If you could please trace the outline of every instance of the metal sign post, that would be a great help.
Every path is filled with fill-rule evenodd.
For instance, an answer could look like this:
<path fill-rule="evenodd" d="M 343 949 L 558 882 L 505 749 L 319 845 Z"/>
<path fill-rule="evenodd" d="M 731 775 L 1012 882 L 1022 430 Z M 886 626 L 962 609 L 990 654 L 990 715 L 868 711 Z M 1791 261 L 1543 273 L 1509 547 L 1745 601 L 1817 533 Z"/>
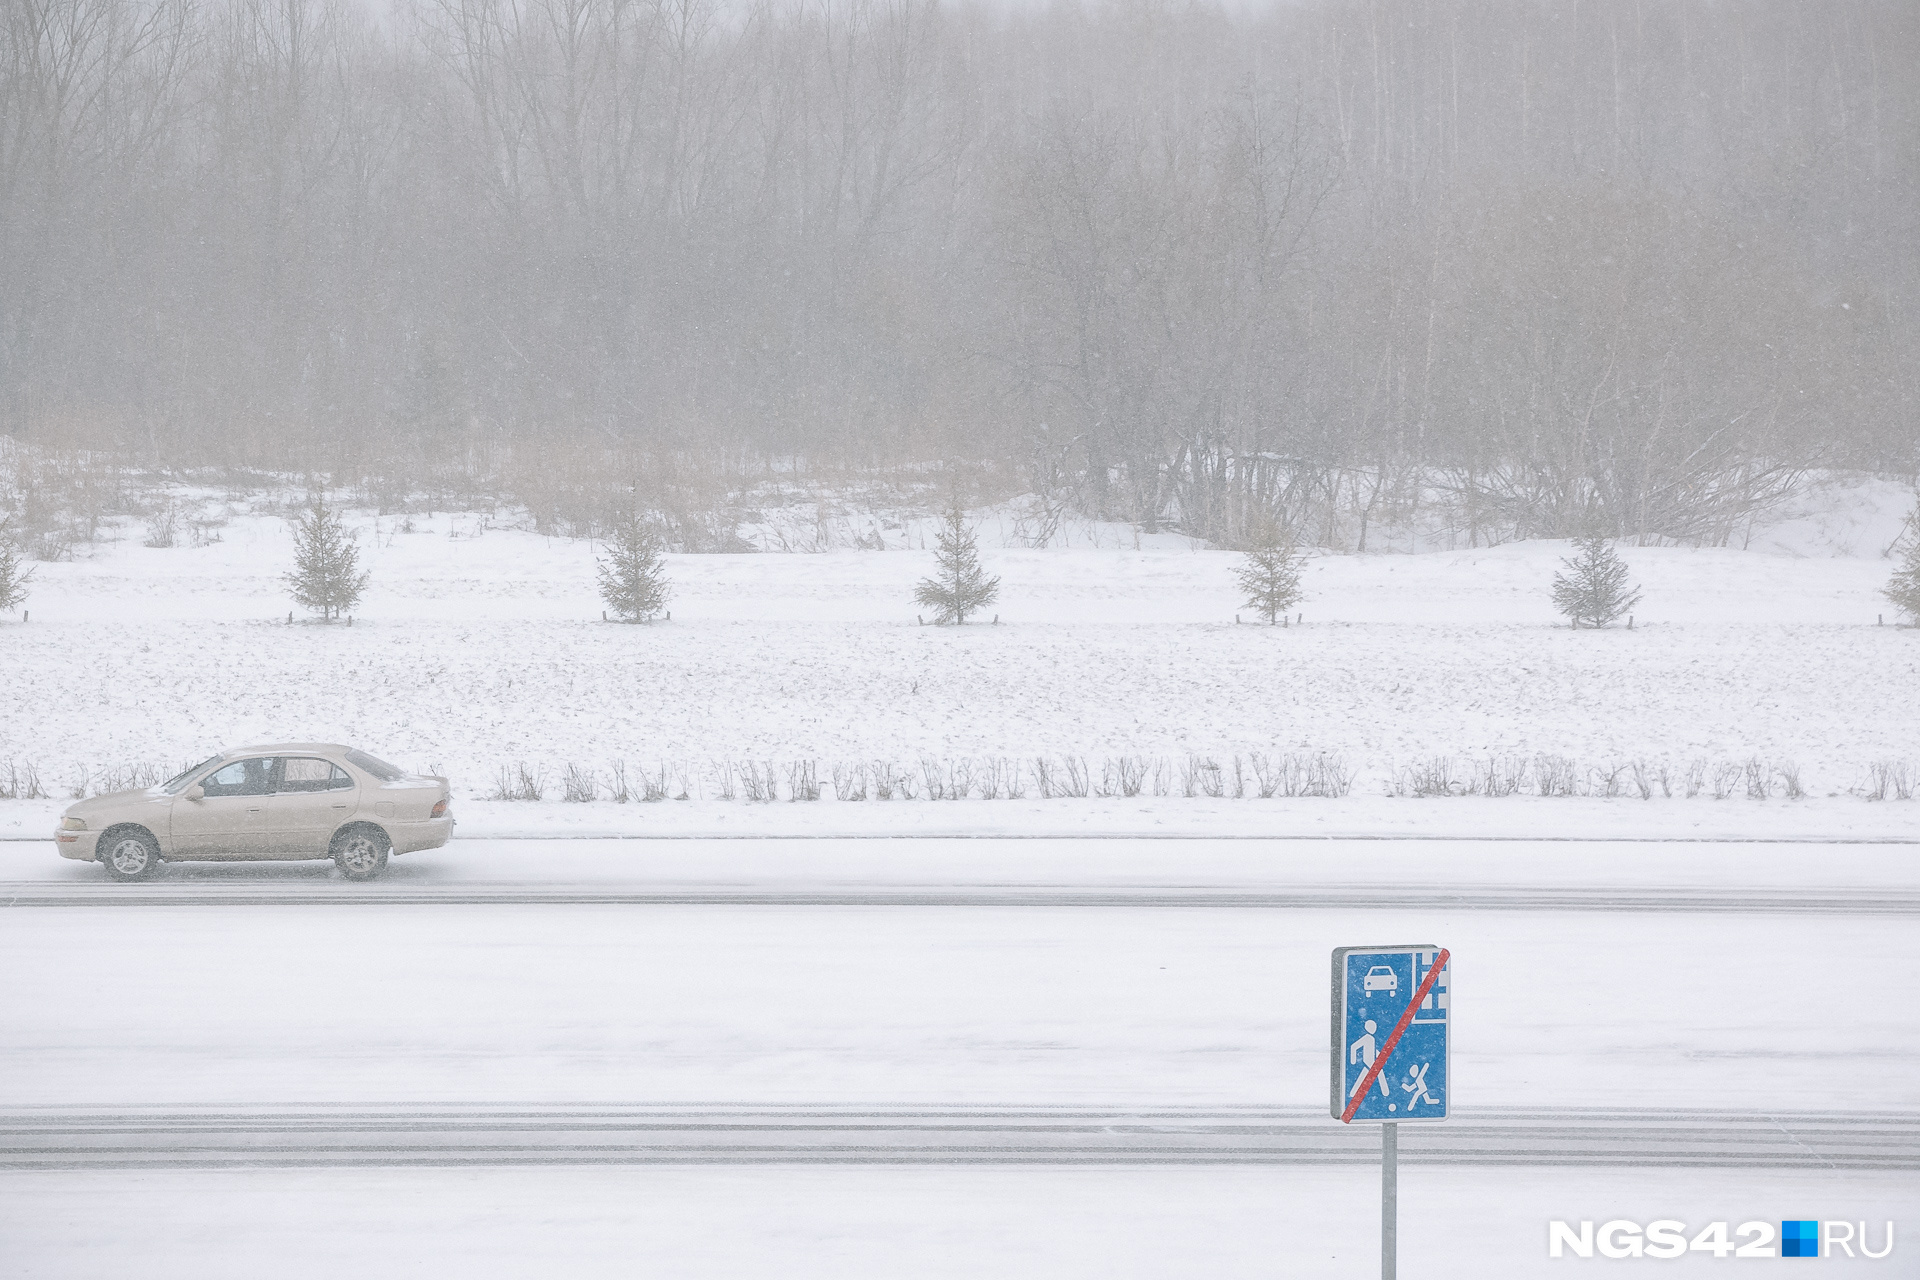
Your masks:
<path fill-rule="evenodd" d="M 1395 1280 L 1397 1265 L 1397 1122 L 1387 1122 L 1382 1125 L 1382 1190 L 1381 1263 L 1383 1280 Z"/>
<path fill-rule="evenodd" d="M 1447 1119 L 1450 1093 L 1450 952 L 1435 945 L 1415 945 L 1337 948 L 1333 953 L 1330 1114 L 1343 1123 L 1369 1122 L 1382 1124 L 1382 1278 L 1394 1280 L 1397 1264 L 1397 1124 L 1435 1122 Z"/>

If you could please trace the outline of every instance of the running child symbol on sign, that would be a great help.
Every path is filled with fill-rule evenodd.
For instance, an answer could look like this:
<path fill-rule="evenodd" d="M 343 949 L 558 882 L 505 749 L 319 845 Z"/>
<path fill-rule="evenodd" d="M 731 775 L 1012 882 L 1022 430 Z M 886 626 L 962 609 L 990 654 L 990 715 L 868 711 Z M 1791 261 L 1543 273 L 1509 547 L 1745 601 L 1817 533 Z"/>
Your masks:
<path fill-rule="evenodd" d="M 1357 1062 L 1363 1069 L 1361 1076 L 1350 1091 L 1349 1098 L 1358 1093 L 1366 1078 L 1365 1069 L 1372 1066 L 1377 1050 L 1375 1035 L 1377 1023 L 1370 1019 L 1365 1022 L 1365 1033 L 1350 1045 L 1348 1064 L 1352 1065 Z M 1383 1096 L 1391 1100 L 1391 1092 L 1383 1071 L 1376 1079 Z"/>
<path fill-rule="evenodd" d="M 1422 1063 L 1418 1066 L 1409 1069 L 1407 1082 L 1402 1084 L 1403 1090 L 1413 1095 L 1405 1105 L 1410 1113 L 1417 1104 L 1424 1100 L 1430 1105 L 1439 1106 L 1439 1102 L 1428 1090 L 1426 1075 L 1432 1063 Z"/>

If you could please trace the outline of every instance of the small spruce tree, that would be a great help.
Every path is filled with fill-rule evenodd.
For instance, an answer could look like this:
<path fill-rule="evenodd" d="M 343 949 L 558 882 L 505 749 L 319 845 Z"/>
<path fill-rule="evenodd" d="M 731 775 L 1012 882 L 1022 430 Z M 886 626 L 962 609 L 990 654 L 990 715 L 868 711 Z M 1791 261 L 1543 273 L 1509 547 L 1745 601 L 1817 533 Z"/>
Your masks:
<path fill-rule="evenodd" d="M 284 577 L 297 603 L 318 613 L 327 621 L 343 615 L 360 600 L 370 575 L 358 569 L 358 552 L 352 533 L 343 526 L 338 510 L 327 505 L 321 493 L 311 494 L 306 507 L 294 522 L 295 568 Z"/>
<path fill-rule="evenodd" d="M 32 578 L 34 571 L 31 567 L 22 567 L 18 551 L 10 536 L 4 523 L 0 523 L 0 611 L 11 611 L 20 607 L 27 597 L 26 584 Z"/>
<path fill-rule="evenodd" d="M 1574 539 L 1578 555 L 1561 560 L 1566 572 L 1555 574 L 1552 591 L 1555 608 L 1570 620 L 1573 626 L 1605 627 L 1630 611 L 1642 596 L 1628 580 L 1628 569 L 1606 538 Z"/>
<path fill-rule="evenodd" d="M 665 575 L 662 540 L 653 526 L 636 511 L 629 511 L 610 531 L 604 557 L 596 559 L 601 596 L 620 621 L 630 623 L 644 622 L 662 612 L 671 590 Z"/>
<path fill-rule="evenodd" d="M 1882 594 L 1914 624 L 1920 625 L 1920 506 L 1916 506 L 1914 513 L 1909 517 L 1907 532 L 1895 548 L 1901 565 L 1892 576 Z"/>
<path fill-rule="evenodd" d="M 1253 543 L 1241 565 L 1235 568 L 1234 574 L 1242 590 L 1246 593 L 1245 604 L 1257 611 L 1272 625 L 1303 597 L 1301 578 L 1303 566 L 1302 553 L 1287 531 L 1276 523 L 1270 523 L 1255 531 Z"/>
<path fill-rule="evenodd" d="M 999 577 L 986 575 L 979 562 L 975 535 L 965 522 L 964 513 L 956 499 L 944 515 L 939 532 L 935 576 L 921 580 L 916 588 L 915 602 L 933 608 L 940 624 L 963 624 L 970 615 L 983 609 L 997 598 Z"/>

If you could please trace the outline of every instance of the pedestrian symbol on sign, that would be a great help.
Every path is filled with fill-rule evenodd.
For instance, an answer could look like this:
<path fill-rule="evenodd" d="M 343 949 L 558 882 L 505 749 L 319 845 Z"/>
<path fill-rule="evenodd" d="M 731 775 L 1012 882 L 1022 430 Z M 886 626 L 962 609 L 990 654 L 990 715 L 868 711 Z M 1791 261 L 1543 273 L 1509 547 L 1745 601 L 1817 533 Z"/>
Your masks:
<path fill-rule="evenodd" d="M 1364 1023 L 1364 1034 L 1349 1046 L 1349 1065 L 1357 1064 L 1363 1068 L 1363 1073 L 1355 1083 L 1354 1092 L 1358 1092 L 1365 1078 L 1364 1069 L 1371 1067 L 1377 1054 L 1375 1035 L 1377 1024 L 1370 1019 Z M 1391 1097 L 1386 1080 L 1382 1077 L 1376 1076 L 1382 1094 Z"/>

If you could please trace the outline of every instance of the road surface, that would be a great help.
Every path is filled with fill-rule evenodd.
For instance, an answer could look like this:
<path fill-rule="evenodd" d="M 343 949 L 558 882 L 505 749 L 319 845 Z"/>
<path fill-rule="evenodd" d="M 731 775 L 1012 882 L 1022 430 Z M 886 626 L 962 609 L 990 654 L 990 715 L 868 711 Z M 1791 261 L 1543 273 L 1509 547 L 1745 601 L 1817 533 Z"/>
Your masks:
<path fill-rule="evenodd" d="M 1170 1165 L 1337 1165 L 1379 1161 L 1378 1126 L 1343 1126 L 1325 1113 L 1294 1109 L 1083 1111 L 1059 1108 L 860 1111 L 854 1108 L 620 1107 L 578 1108 L 504 1105 L 491 1107 L 172 1109 L 27 1108 L 0 1112 L 0 1170 L 693 1164 Z M 1608 1166 L 1860 1170 L 1920 1170 L 1920 1112 L 1900 1114 L 1564 1109 L 1466 1112 L 1442 1124 L 1400 1126 L 1400 1160 L 1412 1165 L 1602 1167 Z"/>

